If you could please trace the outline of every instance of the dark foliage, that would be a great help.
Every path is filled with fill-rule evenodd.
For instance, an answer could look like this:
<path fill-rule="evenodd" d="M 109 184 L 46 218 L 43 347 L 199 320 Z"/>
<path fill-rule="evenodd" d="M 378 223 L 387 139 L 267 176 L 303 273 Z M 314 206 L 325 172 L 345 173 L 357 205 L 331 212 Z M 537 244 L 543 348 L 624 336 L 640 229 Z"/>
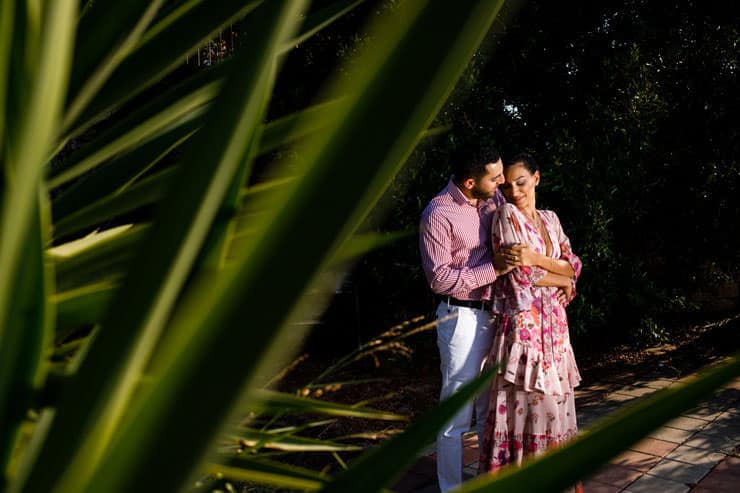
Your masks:
<path fill-rule="evenodd" d="M 445 185 L 450 172 L 450 155 L 462 146 L 496 145 L 506 157 L 527 149 L 544 166 L 538 206 L 556 210 L 585 266 L 577 300 L 569 310 L 574 333 L 594 344 L 621 341 L 652 342 L 670 335 L 662 326 L 669 320 L 697 310 L 731 310 L 737 307 L 738 256 L 736 234 L 740 205 L 737 193 L 740 176 L 738 125 L 738 17 L 730 2 L 665 1 L 591 2 L 529 1 L 502 36 L 493 33 L 471 65 L 435 124 L 452 126 L 451 132 L 421 145 L 385 197 L 384 206 L 367 224 L 372 229 L 415 229 L 425 203 Z M 408 241 L 365 258 L 350 278 L 349 291 L 339 296 L 325 318 L 327 328 L 319 339 L 343 330 L 346 342 L 370 336 L 376 330 L 431 308 L 431 300 L 419 266 L 416 239 L 413 235 Z M 320 59 L 340 58 L 355 24 L 351 17 L 345 32 L 342 24 L 302 49 L 307 64 L 293 69 L 315 74 Z"/>

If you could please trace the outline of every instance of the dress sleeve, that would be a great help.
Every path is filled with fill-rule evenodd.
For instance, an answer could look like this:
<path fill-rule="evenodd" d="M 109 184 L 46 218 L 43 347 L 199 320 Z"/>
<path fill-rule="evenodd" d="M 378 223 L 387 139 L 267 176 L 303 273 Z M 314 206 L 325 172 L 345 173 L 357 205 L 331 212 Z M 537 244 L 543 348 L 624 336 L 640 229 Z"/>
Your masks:
<path fill-rule="evenodd" d="M 561 254 L 560 258 L 567 261 L 570 264 L 574 271 L 574 281 L 578 279 L 580 276 L 582 268 L 582 263 L 579 257 L 572 252 L 570 240 L 564 232 L 558 216 L 553 212 L 552 212 L 558 235 L 558 241 L 560 246 Z"/>
<path fill-rule="evenodd" d="M 566 303 L 570 303 L 576 296 L 576 283 L 582 271 L 582 263 L 579 257 L 572 252 L 570 241 L 564 231 L 557 215 L 551 211 L 552 217 L 557 230 L 559 244 L 561 252 L 560 259 L 565 260 L 570 264 L 574 271 L 574 275 L 571 280 L 572 288 L 571 296 L 566 301 Z"/>

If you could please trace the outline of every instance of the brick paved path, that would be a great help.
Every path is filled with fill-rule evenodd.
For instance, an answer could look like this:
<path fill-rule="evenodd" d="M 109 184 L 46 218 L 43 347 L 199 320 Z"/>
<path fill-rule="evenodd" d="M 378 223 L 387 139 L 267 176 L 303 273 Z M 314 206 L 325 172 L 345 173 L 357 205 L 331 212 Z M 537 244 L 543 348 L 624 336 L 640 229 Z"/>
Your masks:
<path fill-rule="evenodd" d="M 719 390 L 714 397 L 661 428 L 612 461 L 584 483 L 585 493 L 682 493 L 690 491 L 696 493 L 740 493 L 740 378 L 729 385 Z M 575 394 L 580 429 L 584 429 L 616 409 L 679 381 L 657 371 L 650 379 L 635 380 L 626 374 L 613 381 L 579 388 Z M 410 492 L 428 493 L 437 492 L 435 459 L 431 449 L 405 475 L 391 490 L 401 493 Z M 476 473 L 478 456 L 477 439 L 473 433 L 466 437 L 464 459 L 466 476 L 472 477 Z"/>

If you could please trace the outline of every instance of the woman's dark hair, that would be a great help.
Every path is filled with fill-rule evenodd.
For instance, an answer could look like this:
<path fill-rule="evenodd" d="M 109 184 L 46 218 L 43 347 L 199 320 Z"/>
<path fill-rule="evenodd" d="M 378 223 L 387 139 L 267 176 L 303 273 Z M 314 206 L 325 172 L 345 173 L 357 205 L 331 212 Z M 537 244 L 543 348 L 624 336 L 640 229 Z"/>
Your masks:
<path fill-rule="evenodd" d="M 492 146 L 475 147 L 471 146 L 462 146 L 453 155 L 453 168 L 454 182 L 460 184 L 470 177 L 476 180 L 487 174 L 486 165 L 490 163 L 495 163 L 501 159 L 500 153 Z"/>
<path fill-rule="evenodd" d="M 504 164 L 504 168 L 508 168 L 512 166 L 520 163 L 532 174 L 539 170 L 539 166 L 532 155 L 525 152 L 523 152 L 516 155 Z"/>

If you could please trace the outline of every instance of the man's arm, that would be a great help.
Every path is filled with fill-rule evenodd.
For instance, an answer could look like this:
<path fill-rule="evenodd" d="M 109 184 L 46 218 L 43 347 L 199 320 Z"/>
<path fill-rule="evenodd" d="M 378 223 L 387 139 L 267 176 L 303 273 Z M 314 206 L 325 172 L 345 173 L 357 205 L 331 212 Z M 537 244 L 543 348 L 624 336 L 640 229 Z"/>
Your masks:
<path fill-rule="evenodd" d="M 460 268 L 452 267 L 452 231 L 448 220 L 432 213 L 423 215 L 420 227 L 420 248 L 423 268 L 432 291 L 439 294 L 457 297 L 472 290 L 492 283 L 496 278 L 496 271 L 491 260 L 472 267 L 465 266 Z"/>

